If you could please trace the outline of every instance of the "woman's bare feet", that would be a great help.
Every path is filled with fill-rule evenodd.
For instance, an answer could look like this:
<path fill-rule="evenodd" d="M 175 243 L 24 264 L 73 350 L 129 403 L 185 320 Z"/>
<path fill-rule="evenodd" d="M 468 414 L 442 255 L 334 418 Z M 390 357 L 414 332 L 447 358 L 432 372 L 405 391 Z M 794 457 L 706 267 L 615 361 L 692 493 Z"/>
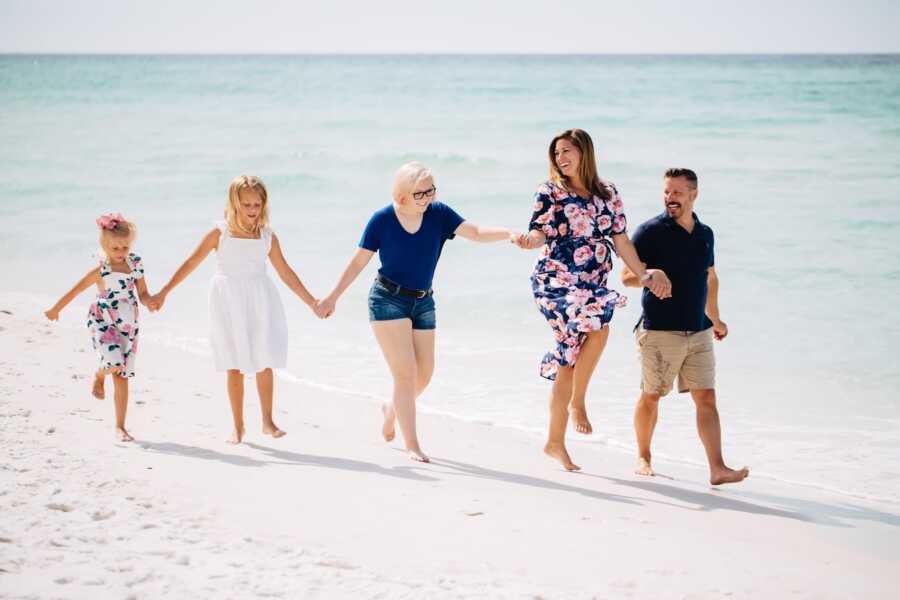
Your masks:
<path fill-rule="evenodd" d="M 272 436 L 274 438 L 278 438 L 282 437 L 287 434 L 275 425 L 273 421 L 267 424 L 264 424 L 262 430 L 263 434 Z"/>
<path fill-rule="evenodd" d="M 105 389 L 104 385 L 105 379 L 105 375 L 101 372 L 96 374 L 93 382 L 92 389 L 92 395 L 96 398 L 100 400 L 105 400 Z"/>
<path fill-rule="evenodd" d="M 392 441 L 395 437 L 395 426 L 396 414 L 393 408 L 393 403 L 382 403 L 382 411 L 384 419 L 383 423 L 382 432 L 383 437 L 386 442 Z"/>
<path fill-rule="evenodd" d="M 407 452 L 411 460 L 426 463 L 430 463 L 430 458 L 422 452 L 420 448 L 416 447 L 417 448 L 407 448 Z"/>
<path fill-rule="evenodd" d="M 563 444 L 548 442 L 544 448 L 544 452 L 549 456 L 558 460 L 567 471 L 577 471 L 581 469 L 581 467 L 573 463 L 564 445 Z"/>
<path fill-rule="evenodd" d="M 640 457 L 637 465 L 634 472 L 635 474 L 645 476 L 655 476 L 656 474 L 652 468 L 649 460 L 644 458 Z"/>
<path fill-rule="evenodd" d="M 120 442 L 130 442 L 135 440 L 123 427 L 116 427 L 116 434 Z"/>
<path fill-rule="evenodd" d="M 749 474 L 749 468 L 745 467 L 739 470 L 735 470 L 725 467 L 711 470 L 710 477 L 710 485 L 720 485 L 730 483 L 736 483 L 745 479 Z"/>
<path fill-rule="evenodd" d="M 592 426 L 587 416 L 585 408 L 570 407 L 569 411 L 573 426 L 576 432 L 584 434 L 592 434 Z"/>
<path fill-rule="evenodd" d="M 232 434 L 231 437 L 227 439 L 227 443 L 234 444 L 241 444 L 242 440 L 246 430 L 242 427 L 239 429 L 235 429 Z"/>

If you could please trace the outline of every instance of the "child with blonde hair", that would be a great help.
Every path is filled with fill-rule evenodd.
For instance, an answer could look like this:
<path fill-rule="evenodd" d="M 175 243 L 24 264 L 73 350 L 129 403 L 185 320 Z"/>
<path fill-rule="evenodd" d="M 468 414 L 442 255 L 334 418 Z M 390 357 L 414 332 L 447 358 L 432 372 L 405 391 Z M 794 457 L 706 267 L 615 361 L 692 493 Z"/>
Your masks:
<path fill-rule="evenodd" d="M 100 364 L 93 381 L 92 394 L 99 399 L 105 399 L 104 381 L 107 374 L 112 375 L 114 386 L 116 429 L 120 442 L 134 441 L 125 427 L 128 397 L 128 379 L 135 375 L 135 361 L 137 352 L 139 302 L 153 309 L 144 277 L 144 269 L 140 257 L 130 251 L 136 235 L 136 226 L 118 213 L 108 213 L 96 219 L 100 232 L 100 246 L 104 257 L 98 266 L 93 268 L 51 308 L 44 313 L 49 320 L 56 321 L 61 310 L 82 292 L 92 285 L 97 287 L 97 297 L 89 308 L 87 325 L 91 332 L 94 349 L 98 352 Z"/>
<path fill-rule="evenodd" d="M 225 218 L 204 236 L 199 245 L 151 301 L 161 308 L 169 293 L 203 262 L 210 252 L 216 251 L 216 272 L 211 282 L 209 297 L 210 337 L 216 370 L 227 371 L 227 387 L 235 429 L 229 443 L 241 443 L 245 432 L 243 414 L 244 376 L 254 373 L 261 406 L 263 433 L 277 438 L 286 434 L 273 421 L 273 368 L 285 368 L 287 351 L 287 325 L 283 306 L 278 292 L 266 271 L 267 257 L 283 282 L 310 308 L 314 308 L 317 301 L 309 292 L 283 256 L 279 241 L 269 226 L 268 192 L 261 178 L 243 175 L 231 180 L 225 210 Z"/>

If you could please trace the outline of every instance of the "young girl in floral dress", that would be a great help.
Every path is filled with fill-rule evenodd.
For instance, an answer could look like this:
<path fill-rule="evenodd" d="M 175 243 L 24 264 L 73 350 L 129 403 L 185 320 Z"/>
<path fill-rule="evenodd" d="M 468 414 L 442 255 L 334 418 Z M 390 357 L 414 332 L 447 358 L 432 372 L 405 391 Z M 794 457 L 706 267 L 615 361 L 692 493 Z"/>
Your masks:
<path fill-rule="evenodd" d="M 278 438 L 286 434 L 272 421 L 274 385 L 272 369 L 286 367 L 287 343 L 287 325 L 283 306 L 278 292 L 266 271 L 267 258 L 283 282 L 309 307 L 313 308 L 316 302 L 283 256 L 279 241 L 269 226 L 268 196 L 267 189 L 259 177 L 241 175 L 230 183 L 224 219 L 205 235 L 196 249 L 151 301 L 161 308 L 169 293 L 204 261 L 211 251 L 216 251 L 217 270 L 211 282 L 209 297 L 210 337 L 216 370 L 227 371 L 227 386 L 235 430 L 228 442 L 241 444 L 245 431 L 243 413 L 244 375 L 254 374 L 261 404 L 263 433 Z"/>
<path fill-rule="evenodd" d="M 624 304 L 625 298 L 615 291 L 607 288 L 607 277 L 612 268 L 612 257 L 615 252 L 652 292 L 661 297 L 670 296 L 671 286 L 663 271 L 646 270 L 627 234 L 623 204 L 614 185 L 598 177 L 592 140 L 584 130 L 574 129 L 559 134 L 551 141 L 549 149 L 550 179 L 538 187 L 528 233 L 519 237 L 516 243 L 524 249 L 543 248 L 531 278 L 534 297 L 541 312 L 552 328 L 556 343 L 554 348 L 544 356 L 540 369 L 541 376 L 554 381 L 550 405 L 550 424 L 545 453 L 560 461 L 566 470 L 578 470 L 565 448 L 565 434 L 570 411 L 577 431 L 591 434 L 591 426 L 586 414 L 585 399 L 588 384 L 606 343 L 609 323 L 616 307 Z"/>
<path fill-rule="evenodd" d="M 87 325 L 92 335 L 93 345 L 98 354 L 100 364 L 93 381 L 92 392 L 97 399 L 105 398 L 104 382 L 107 374 L 111 375 L 114 383 L 114 392 L 117 436 L 122 441 L 133 441 L 125 426 L 128 397 L 128 379 L 135 375 L 135 361 L 137 352 L 139 302 L 149 307 L 150 296 L 144 278 L 144 270 L 140 257 L 130 251 L 136 235 L 136 226 L 117 213 L 100 216 L 96 221 L 100 231 L 100 244 L 104 257 L 99 265 L 91 270 L 45 314 L 48 319 L 56 321 L 61 310 L 83 291 L 93 285 L 97 287 L 97 297 L 89 308 Z"/>

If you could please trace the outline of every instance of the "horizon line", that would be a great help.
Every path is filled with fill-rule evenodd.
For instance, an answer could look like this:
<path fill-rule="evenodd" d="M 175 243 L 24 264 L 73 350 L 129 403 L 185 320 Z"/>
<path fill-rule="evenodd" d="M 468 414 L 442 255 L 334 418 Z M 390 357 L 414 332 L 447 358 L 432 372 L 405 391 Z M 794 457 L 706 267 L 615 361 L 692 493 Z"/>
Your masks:
<path fill-rule="evenodd" d="M 487 56 L 556 57 L 590 57 L 599 56 L 648 57 L 671 56 L 696 57 L 733 56 L 737 57 L 776 56 L 796 56 L 800 57 L 823 56 L 900 56 L 900 51 L 856 51 L 844 52 L 822 51 L 787 52 L 589 52 L 522 52 L 516 51 L 484 52 L 430 52 L 408 51 L 380 52 L 347 52 L 317 51 L 283 52 L 230 52 L 208 51 L 187 52 L 177 51 L 100 51 L 96 52 L 74 51 L 10 51 L 0 50 L 0 56 L 83 56 L 88 57 L 111 56 L 132 56 L 136 57 L 157 56 L 184 57 L 287 57 L 291 56 L 324 57 L 408 57 L 423 56 L 446 57 Z"/>

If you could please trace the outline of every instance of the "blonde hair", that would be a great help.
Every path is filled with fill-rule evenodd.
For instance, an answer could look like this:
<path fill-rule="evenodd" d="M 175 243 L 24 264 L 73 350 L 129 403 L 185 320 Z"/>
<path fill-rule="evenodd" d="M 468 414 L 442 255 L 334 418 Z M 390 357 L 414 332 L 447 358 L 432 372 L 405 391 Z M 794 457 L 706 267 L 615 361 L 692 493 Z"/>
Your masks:
<path fill-rule="evenodd" d="M 234 178 L 230 183 L 224 215 L 229 229 L 249 235 L 258 236 L 269 223 L 268 196 L 267 190 L 262 180 L 255 176 L 242 175 Z M 239 194 L 243 190 L 249 190 L 257 194 L 261 201 L 261 210 L 252 228 L 248 229 L 243 226 L 239 217 L 240 198 Z"/>
<path fill-rule="evenodd" d="M 99 243 L 100 247 L 104 254 L 108 256 L 107 247 L 115 239 L 120 240 L 124 239 L 131 245 L 137 234 L 137 229 L 135 223 L 124 220 L 116 222 L 114 226 L 109 229 L 100 227 Z"/>
<path fill-rule="evenodd" d="M 569 129 L 555 136 L 551 142 L 548 151 L 550 166 L 550 177 L 553 182 L 565 189 L 569 189 L 569 178 L 562 173 L 557 165 L 555 155 L 556 143 L 563 139 L 575 146 L 581 153 L 581 158 L 578 170 L 578 175 L 589 192 L 605 200 L 610 200 L 610 193 L 606 185 L 597 173 L 596 158 L 593 143 L 587 132 L 581 129 Z"/>
<path fill-rule="evenodd" d="M 392 194 L 393 198 L 396 202 L 400 202 L 401 196 L 413 189 L 418 182 L 429 177 L 433 178 L 433 174 L 431 170 L 423 164 L 417 161 L 412 161 L 401 166 L 394 174 Z"/>

